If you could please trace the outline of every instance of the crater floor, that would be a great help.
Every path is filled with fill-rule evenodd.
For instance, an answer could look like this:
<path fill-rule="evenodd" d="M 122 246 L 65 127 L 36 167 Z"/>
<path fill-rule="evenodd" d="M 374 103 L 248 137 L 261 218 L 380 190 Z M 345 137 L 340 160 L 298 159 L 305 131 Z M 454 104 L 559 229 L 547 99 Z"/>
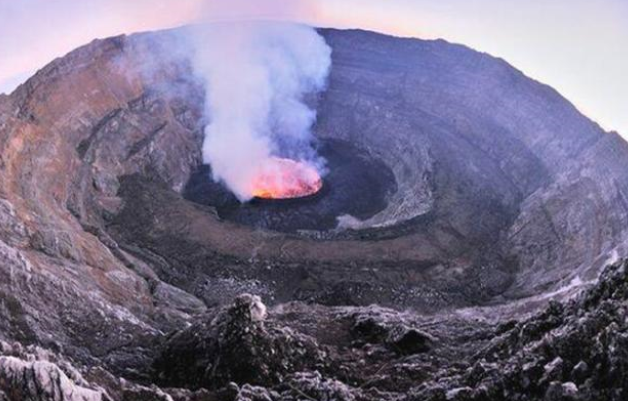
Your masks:
<path fill-rule="evenodd" d="M 326 173 L 323 178 L 323 187 L 317 194 L 299 199 L 272 200 L 256 199 L 242 204 L 224 185 L 211 180 L 211 166 L 203 165 L 194 171 L 183 192 L 184 198 L 200 204 L 212 206 L 222 219 L 259 229 L 293 233 L 301 231 L 329 231 L 338 228 L 339 218 L 351 216 L 356 219 L 365 220 L 373 216 L 385 208 L 388 196 L 396 191 L 395 177 L 385 164 L 346 142 L 337 140 L 323 140 L 317 152 L 326 160 Z"/>

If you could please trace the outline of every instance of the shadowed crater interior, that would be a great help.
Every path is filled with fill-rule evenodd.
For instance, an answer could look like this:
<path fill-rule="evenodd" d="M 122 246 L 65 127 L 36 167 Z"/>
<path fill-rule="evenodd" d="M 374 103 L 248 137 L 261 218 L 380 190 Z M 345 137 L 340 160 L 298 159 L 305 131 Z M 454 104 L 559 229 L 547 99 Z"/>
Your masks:
<path fill-rule="evenodd" d="M 211 168 L 207 165 L 200 166 L 193 173 L 185 188 L 183 195 L 187 199 L 197 203 L 214 207 L 221 218 L 241 224 L 261 229 L 289 232 L 304 230 L 324 231 L 334 229 L 338 223 L 338 217 L 348 215 L 361 220 L 367 219 L 386 208 L 388 196 L 396 191 L 397 186 L 393 172 L 381 161 L 362 150 L 345 141 L 326 139 L 319 144 L 319 153 L 327 160 L 327 173 L 323 179 L 323 187 L 317 194 L 301 198 L 272 200 L 256 198 L 243 204 L 221 183 L 211 180 Z"/>

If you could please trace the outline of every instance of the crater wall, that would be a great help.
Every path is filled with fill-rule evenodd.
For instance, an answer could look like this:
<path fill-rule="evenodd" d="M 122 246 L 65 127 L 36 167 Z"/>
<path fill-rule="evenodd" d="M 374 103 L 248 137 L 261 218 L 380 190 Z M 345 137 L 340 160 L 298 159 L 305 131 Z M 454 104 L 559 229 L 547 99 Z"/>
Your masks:
<path fill-rule="evenodd" d="M 70 352 L 83 357 L 106 355 L 113 367 L 132 370 L 124 350 L 190 319 L 196 312 L 226 302 L 243 291 L 259 294 L 271 305 L 295 300 L 332 305 L 377 304 L 434 311 L 464 306 L 494 304 L 549 293 L 569 283 L 588 282 L 614 249 L 621 254 L 627 218 L 628 146 L 616 133 L 606 133 L 552 89 L 532 80 L 503 61 L 448 42 L 394 38 L 362 31 L 320 30 L 333 50 L 333 65 L 327 90 L 311 101 L 319 111 L 315 132 L 320 141 L 350 143 L 359 155 L 385 165 L 394 184 L 377 211 L 336 227 L 290 233 L 265 230 L 225 219 L 214 206 L 189 201 L 182 194 L 200 163 L 203 92 L 184 56 L 171 50 L 179 32 L 169 31 L 95 41 L 51 63 L 7 97 L 0 97 L 0 253 L 4 278 L 0 290 L 11 306 L 0 311 L 10 324 L 3 328 L 5 337 L 49 344 L 72 344 Z"/>

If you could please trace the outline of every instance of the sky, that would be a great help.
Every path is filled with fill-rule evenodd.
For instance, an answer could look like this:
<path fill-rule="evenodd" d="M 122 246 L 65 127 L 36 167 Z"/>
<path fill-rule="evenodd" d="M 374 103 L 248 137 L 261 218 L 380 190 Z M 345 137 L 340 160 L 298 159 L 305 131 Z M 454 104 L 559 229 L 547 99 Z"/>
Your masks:
<path fill-rule="evenodd" d="M 95 38 L 102 38 L 118 34 L 173 27 L 203 20 L 225 20 L 243 18 L 272 18 L 296 20 L 319 26 L 368 29 L 396 35 L 428 39 L 441 38 L 468 46 L 504 59 L 531 77 L 554 87 L 586 114 L 608 130 L 615 130 L 628 139 L 628 0 L 74 0 L 0 0 L 0 92 L 8 93 L 46 63 Z"/>

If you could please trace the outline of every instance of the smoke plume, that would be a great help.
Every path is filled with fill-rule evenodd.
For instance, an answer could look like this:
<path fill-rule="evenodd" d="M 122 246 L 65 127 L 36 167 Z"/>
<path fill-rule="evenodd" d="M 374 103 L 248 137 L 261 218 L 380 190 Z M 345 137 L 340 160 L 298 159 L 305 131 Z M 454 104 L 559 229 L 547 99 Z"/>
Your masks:
<path fill-rule="evenodd" d="M 304 103 L 304 96 L 324 89 L 331 62 L 331 50 L 320 35 L 311 27 L 287 22 L 241 22 L 205 23 L 195 29 L 195 55 L 193 64 L 196 72 L 206 85 L 206 116 L 208 120 L 203 146 L 204 162 L 211 165 L 214 180 L 223 182 L 242 202 L 253 197 L 251 183 L 255 176 L 272 157 L 285 157 L 308 163 L 320 169 L 323 164 L 312 147 L 311 129 L 316 117 L 315 111 Z"/>

